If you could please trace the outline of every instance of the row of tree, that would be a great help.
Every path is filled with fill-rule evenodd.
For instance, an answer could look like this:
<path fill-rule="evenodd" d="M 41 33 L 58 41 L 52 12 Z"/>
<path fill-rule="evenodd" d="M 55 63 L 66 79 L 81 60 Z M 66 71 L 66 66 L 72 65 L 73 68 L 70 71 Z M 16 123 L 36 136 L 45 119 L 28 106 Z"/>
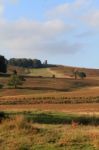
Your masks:
<path fill-rule="evenodd" d="M 4 57 L 5 56 L 0 55 L 0 72 L 2 73 L 6 73 L 7 71 L 7 66 L 8 64 L 14 66 L 22 67 L 27 68 L 40 68 L 45 67 L 48 65 L 46 64 L 42 64 L 40 60 L 36 59 L 32 59 L 22 58 L 12 58 L 8 60 Z"/>
<path fill-rule="evenodd" d="M 12 59 L 8 60 L 8 64 L 11 65 L 20 67 L 33 68 L 41 68 L 42 66 L 42 64 L 40 60 L 36 59 L 32 59 L 20 58 L 10 58 Z"/>

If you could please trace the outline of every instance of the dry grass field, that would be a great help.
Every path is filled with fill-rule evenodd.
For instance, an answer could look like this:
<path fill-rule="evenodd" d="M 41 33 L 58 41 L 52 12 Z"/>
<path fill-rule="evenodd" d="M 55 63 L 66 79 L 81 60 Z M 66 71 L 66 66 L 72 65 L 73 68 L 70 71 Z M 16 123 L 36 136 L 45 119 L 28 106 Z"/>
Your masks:
<path fill-rule="evenodd" d="M 21 68 L 16 68 L 19 74 L 24 74 L 30 76 L 25 78 L 26 80 L 23 85 L 18 87 L 17 89 L 11 88 L 7 85 L 8 81 L 9 81 L 9 77 L 0 77 L 0 82 L 4 85 L 3 89 L 0 89 L 0 150 L 99 150 L 99 80 L 99 70 L 88 69 L 84 69 L 87 74 L 87 78 L 83 80 L 79 79 L 76 81 L 72 75 L 73 67 L 66 67 L 58 66 L 58 67 L 38 69 L 34 69 L 28 70 Z M 9 73 L 11 73 L 13 69 L 10 65 L 9 68 Z M 57 78 L 51 78 L 54 73 Z M 31 76 L 38 76 L 34 77 Z"/>
<path fill-rule="evenodd" d="M 18 113 L 10 112 L 11 113 L 7 113 L 9 117 L 5 116 L 5 119 L 2 112 L 2 114 L 3 118 L 0 124 L 0 150 L 5 150 L 3 149 L 10 150 L 65 150 L 98 150 L 99 146 L 99 128 L 98 124 L 97 127 L 95 124 L 99 122 L 99 118 L 98 118 L 87 116 L 63 115 L 65 114 L 62 113 L 42 112 L 24 112 L 23 116 L 22 112 Z"/>
<path fill-rule="evenodd" d="M 27 104 L 29 105 L 25 104 L 19 104 L 15 105 L 0 105 L 0 110 L 2 111 L 6 110 L 7 111 L 20 111 L 18 112 L 23 111 L 45 111 L 45 112 L 49 111 L 62 112 L 72 114 L 86 114 L 90 115 L 94 116 L 92 115 L 98 115 L 99 117 L 99 104 Z"/>

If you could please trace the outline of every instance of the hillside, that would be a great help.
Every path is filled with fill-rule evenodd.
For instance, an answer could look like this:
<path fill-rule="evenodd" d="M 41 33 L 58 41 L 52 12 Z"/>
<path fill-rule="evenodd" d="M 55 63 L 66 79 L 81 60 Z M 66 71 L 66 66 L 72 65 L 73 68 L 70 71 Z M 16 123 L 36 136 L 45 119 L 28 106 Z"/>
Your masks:
<path fill-rule="evenodd" d="M 91 78 L 96 77 L 97 80 L 99 76 L 99 69 L 95 69 L 83 68 L 76 67 L 66 66 L 57 65 L 56 67 L 40 68 L 34 69 L 36 68 L 31 69 L 19 67 L 17 67 L 9 65 L 8 68 L 8 73 L 12 73 L 13 70 L 17 70 L 18 74 L 22 74 L 34 76 L 41 76 L 48 77 L 52 77 L 53 73 L 56 77 L 71 78 L 73 77 L 73 72 L 76 68 L 78 71 L 82 71 L 85 72 L 88 78 Z"/>

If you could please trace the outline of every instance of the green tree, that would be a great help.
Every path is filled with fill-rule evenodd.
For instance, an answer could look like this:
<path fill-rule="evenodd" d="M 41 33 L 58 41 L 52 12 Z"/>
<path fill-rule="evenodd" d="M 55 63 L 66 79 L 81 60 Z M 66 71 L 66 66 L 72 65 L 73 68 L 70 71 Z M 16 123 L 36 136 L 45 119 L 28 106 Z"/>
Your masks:
<path fill-rule="evenodd" d="M 82 79 L 86 78 L 86 73 L 84 72 L 78 72 L 78 76 Z"/>
<path fill-rule="evenodd" d="M 9 86 L 14 86 L 12 87 L 17 88 L 18 86 L 23 84 L 23 82 L 20 77 L 16 74 L 12 74 L 12 75 L 8 83 Z"/>
<path fill-rule="evenodd" d="M 2 73 L 6 73 L 7 71 L 7 61 L 4 56 L 0 55 L 0 72 Z"/>

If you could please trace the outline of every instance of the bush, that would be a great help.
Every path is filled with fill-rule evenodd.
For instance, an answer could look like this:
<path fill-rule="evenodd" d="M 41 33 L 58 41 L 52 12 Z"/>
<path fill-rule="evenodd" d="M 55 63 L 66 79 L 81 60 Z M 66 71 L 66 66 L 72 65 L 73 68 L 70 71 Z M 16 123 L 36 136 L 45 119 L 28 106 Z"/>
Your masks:
<path fill-rule="evenodd" d="M 18 149 L 19 150 L 30 150 L 30 146 L 26 144 L 22 144 Z"/>
<path fill-rule="evenodd" d="M 55 75 L 52 75 L 52 78 L 55 78 Z"/>
<path fill-rule="evenodd" d="M 0 89 L 4 88 L 3 87 L 3 84 L 0 84 Z"/>

